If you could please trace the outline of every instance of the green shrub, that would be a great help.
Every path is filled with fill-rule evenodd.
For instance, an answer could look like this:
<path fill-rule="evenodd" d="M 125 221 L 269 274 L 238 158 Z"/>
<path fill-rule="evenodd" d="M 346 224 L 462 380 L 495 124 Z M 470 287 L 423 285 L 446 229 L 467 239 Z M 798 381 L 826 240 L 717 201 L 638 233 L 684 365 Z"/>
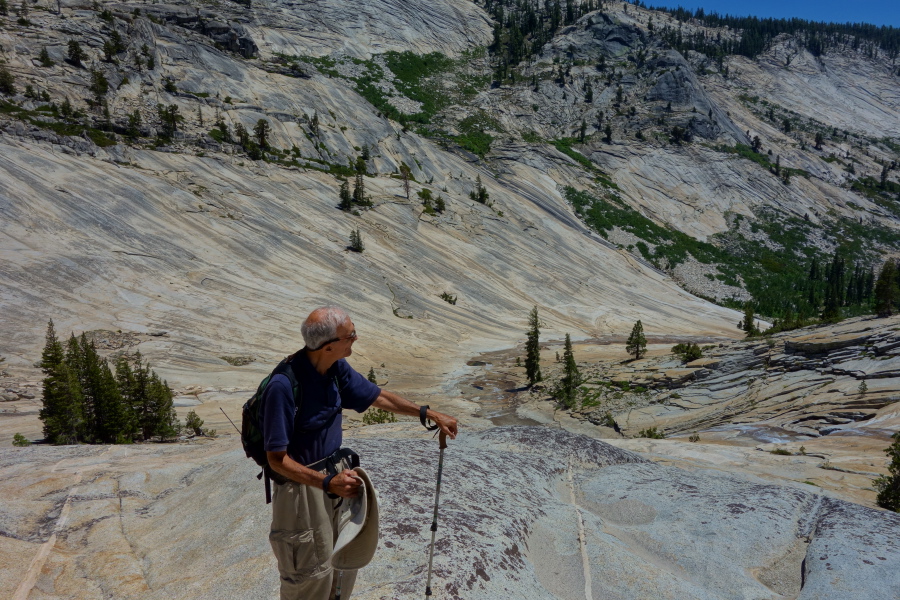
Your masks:
<path fill-rule="evenodd" d="M 369 425 L 391 423 L 397 422 L 396 416 L 392 413 L 379 408 L 369 408 L 363 415 L 362 420 L 365 425 Z"/>
<path fill-rule="evenodd" d="M 655 426 L 640 431 L 636 437 L 642 438 L 661 439 L 665 439 L 665 435 L 663 431 L 659 431 Z"/>
<path fill-rule="evenodd" d="M 501 125 L 482 111 L 480 111 L 474 115 L 469 116 L 460 121 L 458 128 L 461 134 L 455 137 L 456 142 L 465 149 L 483 158 L 490 149 L 491 144 L 494 138 L 489 134 L 485 132 L 485 128 L 497 131 L 501 130 Z"/>
<path fill-rule="evenodd" d="M 602 424 L 607 427 L 611 428 L 615 428 L 616 423 L 614 418 L 610 412 L 606 412 L 603 416 L 601 420 Z"/>
<path fill-rule="evenodd" d="M 784 449 L 778 448 L 777 448 L 770 451 L 771 454 L 789 456 L 793 454 L 789 451 Z"/>
<path fill-rule="evenodd" d="M 244 366 L 251 363 L 255 361 L 254 357 L 250 356 L 222 356 L 218 357 L 232 366 Z"/>
<path fill-rule="evenodd" d="M 694 343 L 680 343 L 672 348 L 672 352 L 680 357 L 683 362 L 687 363 L 703 357 L 702 352 L 699 346 Z"/>
<path fill-rule="evenodd" d="M 190 410 L 186 417 L 185 425 L 185 429 L 192 431 L 198 436 L 203 435 L 202 426 L 204 422 L 197 414 L 194 410 Z"/>
<path fill-rule="evenodd" d="M 20 447 L 26 447 L 31 445 L 31 442 L 20 433 L 16 433 L 13 438 L 13 446 Z"/>

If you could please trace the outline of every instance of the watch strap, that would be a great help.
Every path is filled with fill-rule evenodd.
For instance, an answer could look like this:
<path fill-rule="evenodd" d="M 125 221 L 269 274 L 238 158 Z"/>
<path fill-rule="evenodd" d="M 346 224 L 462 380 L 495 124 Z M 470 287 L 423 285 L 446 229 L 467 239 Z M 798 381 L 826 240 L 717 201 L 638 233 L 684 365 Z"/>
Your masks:
<path fill-rule="evenodd" d="M 432 431 L 438 429 L 438 425 L 436 424 L 429 426 L 428 423 L 429 421 L 426 416 L 427 414 L 427 410 L 431 407 L 427 405 L 422 405 L 424 406 L 420 406 L 420 420 L 422 424 L 428 431 Z"/>

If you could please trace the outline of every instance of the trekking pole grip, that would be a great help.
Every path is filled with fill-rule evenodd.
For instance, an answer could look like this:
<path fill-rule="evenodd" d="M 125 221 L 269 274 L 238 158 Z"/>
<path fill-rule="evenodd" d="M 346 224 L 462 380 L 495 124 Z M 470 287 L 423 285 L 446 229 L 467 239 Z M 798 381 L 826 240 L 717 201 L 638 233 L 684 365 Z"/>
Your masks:
<path fill-rule="evenodd" d="M 447 441 L 446 443 L 447 434 L 443 431 L 441 431 L 439 435 L 439 449 L 442 450 L 446 448 L 447 448 Z"/>

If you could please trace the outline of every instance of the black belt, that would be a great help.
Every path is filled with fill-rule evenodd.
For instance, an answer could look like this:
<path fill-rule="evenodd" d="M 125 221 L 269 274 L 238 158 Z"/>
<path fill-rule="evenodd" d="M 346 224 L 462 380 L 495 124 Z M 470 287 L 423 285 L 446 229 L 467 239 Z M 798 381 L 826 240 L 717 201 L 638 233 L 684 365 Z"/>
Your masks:
<path fill-rule="evenodd" d="M 310 469 L 331 474 L 337 474 L 340 466 L 345 459 L 349 459 L 351 465 L 350 468 L 353 469 L 360 466 L 359 456 L 352 450 L 348 448 L 340 448 L 329 456 L 306 466 Z"/>

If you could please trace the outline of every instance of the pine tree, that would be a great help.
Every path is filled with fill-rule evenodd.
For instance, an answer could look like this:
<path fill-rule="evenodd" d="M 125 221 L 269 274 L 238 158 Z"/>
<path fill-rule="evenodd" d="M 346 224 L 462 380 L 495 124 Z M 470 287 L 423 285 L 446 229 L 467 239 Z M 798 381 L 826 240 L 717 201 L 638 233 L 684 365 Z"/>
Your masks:
<path fill-rule="evenodd" d="M 376 375 L 374 369 L 374 367 L 371 367 L 369 372 L 367 376 L 368 381 L 374 384 L 377 384 L 377 380 Z"/>
<path fill-rule="evenodd" d="M 214 126 L 221 132 L 222 136 L 222 141 L 229 143 L 232 141 L 231 136 L 228 125 L 224 120 L 217 107 L 215 117 L 216 121 Z"/>
<path fill-rule="evenodd" d="M 66 363 L 63 346 L 57 338 L 52 320 L 48 324 L 45 347 L 42 354 L 41 367 L 44 374 L 43 385 L 43 402 L 39 415 L 43 425 L 43 433 L 48 442 L 55 444 L 72 444 L 77 442 L 82 424 L 80 383 L 72 370 Z"/>
<path fill-rule="evenodd" d="M 128 418 L 122 398 L 119 392 L 116 380 L 106 360 L 98 357 L 99 377 L 95 400 L 98 411 L 98 421 L 97 438 L 104 443 L 125 443 L 130 441 Z"/>
<path fill-rule="evenodd" d="M 7 70 L 5 66 L 0 65 L 0 94 L 11 95 L 16 95 L 15 80 L 13 75 Z"/>
<path fill-rule="evenodd" d="M 77 352 L 79 378 L 83 393 L 86 422 L 85 439 L 90 442 L 113 443 L 125 441 L 120 436 L 124 423 L 123 402 L 114 378 L 106 361 L 97 354 L 95 344 L 83 333 L 76 343 L 77 350 L 73 348 L 73 357 Z"/>
<path fill-rule="evenodd" d="M 400 168 L 400 172 L 403 184 L 403 187 L 406 199 L 409 200 L 410 188 L 410 176 L 411 172 L 409 167 L 405 164 L 401 164 Z"/>
<path fill-rule="evenodd" d="M 7 0 L 0 0 L 0 15 L 4 16 L 8 16 L 9 9 L 8 8 L 8 4 Z"/>
<path fill-rule="evenodd" d="M 529 330 L 527 333 L 525 367 L 529 385 L 533 385 L 542 380 L 542 375 L 540 369 L 540 348 L 539 344 L 540 326 L 540 321 L 537 306 L 534 306 L 529 315 Z"/>
<path fill-rule="evenodd" d="M 474 190 L 470 194 L 470 199 L 478 202 L 483 204 L 487 204 L 489 199 L 489 193 L 483 185 L 479 174 L 476 177 L 476 185 Z"/>
<path fill-rule="evenodd" d="M 150 370 L 148 393 L 154 419 L 153 423 L 154 427 L 153 436 L 157 436 L 163 441 L 177 436 L 181 430 L 181 425 L 173 405 L 173 394 L 166 381 L 160 380 L 156 373 Z"/>
<path fill-rule="evenodd" d="M 892 259 L 887 259 L 883 265 L 877 281 L 874 288 L 875 300 L 875 311 L 878 316 L 889 316 L 893 314 L 895 308 L 900 300 L 900 287 L 898 287 L 898 267 Z"/>
<path fill-rule="evenodd" d="M 746 302 L 744 308 L 744 315 L 743 320 L 739 323 L 739 328 L 743 330 L 748 338 L 759 334 L 759 330 L 756 326 L 755 317 L 755 307 L 751 302 Z"/>
<path fill-rule="evenodd" d="M 355 252 L 361 253 L 365 250 L 360 231 L 357 227 L 356 229 L 351 231 L 350 238 L 350 242 L 349 249 Z"/>
<path fill-rule="evenodd" d="M 123 422 L 121 434 L 124 439 L 132 440 L 140 437 L 139 418 L 137 409 L 139 402 L 138 394 L 139 390 L 135 373 L 131 366 L 129 359 L 126 355 L 121 355 L 115 361 L 115 375 L 116 383 L 122 402 Z M 138 360 L 141 354 L 137 353 Z"/>
<path fill-rule="evenodd" d="M 434 215 L 435 211 L 432 198 L 432 194 L 431 190 L 427 188 L 424 188 L 417 193 L 422 201 L 423 211 L 425 214 Z"/>
<path fill-rule="evenodd" d="M 100 104 L 107 93 L 109 89 L 109 85 L 108 81 L 102 72 L 96 69 L 91 69 L 91 82 L 89 89 L 94 95 L 96 104 Z"/>
<path fill-rule="evenodd" d="M 161 123 L 161 137 L 168 139 L 174 136 L 178 129 L 178 123 L 183 122 L 185 118 L 179 112 L 178 106 L 173 104 L 166 107 L 158 103 L 157 108 L 158 116 Z"/>
<path fill-rule="evenodd" d="M 80 398 L 82 422 L 79 431 L 79 440 L 91 442 L 91 433 L 93 429 L 93 412 L 92 397 L 86 394 L 86 380 L 84 374 L 84 360 L 78 338 L 72 333 L 65 346 L 65 362 L 71 372 L 71 376 L 75 379 L 77 388 L 80 394 Z"/>
<path fill-rule="evenodd" d="M 640 359 L 642 355 L 646 352 L 646 348 L 647 342 L 643 330 L 642 322 L 638 320 L 633 327 L 633 328 L 626 343 L 626 352 L 635 356 L 635 359 Z"/>
<path fill-rule="evenodd" d="M 136 109 L 128 115 L 128 123 L 126 131 L 126 135 L 132 139 L 136 138 L 140 135 L 141 115 L 139 110 Z"/>
<path fill-rule="evenodd" d="M 844 303 L 844 294 L 846 287 L 844 283 L 845 279 L 845 262 L 836 252 L 830 265 L 826 267 L 826 278 L 824 307 L 822 315 L 822 319 L 827 320 L 835 320 L 840 318 L 840 308 Z"/>
<path fill-rule="evenodd" d="M 47 49 L 45 45 L 42 49 L 39 55 L 39 59 L 41 66 L 46 67 L 51 67 L 55 64 L 50 57 Z"/>
<path fill-rule="evenodd" d="M 891 459 L 888 467 L 889 475 L 879 477 L 873 482 L 873 486 L 878 492 L 876 503 L 881 507 L 896 512 L 900 512 L 900 432 L 895 432 L 892 437 L 895 441 L 884 451 Z"/>
<path fill-rule="evenodd" d="M 358 171 L 355 175 L 354 187 L 352 195 L 352 203 L 364 206 L 371 205 L 371 203 L 366 196 L 365 191 L 365 186 L 364 175 Z"/>
<path fill-rule="evenodd" d="M 443 213 L 446 209 L 446 202 L 440 194 L 435 201 L 435 211 L 438 213 Z"/>
<path fill-rule="evenodd" d="M 256 137 L 256 141 L 260 148 L 265 149 L 269 148 L 268 137 L 271 129 L 268 121 L 260 118 L 254 128 L 254 134 Z"/>
<path fill-rule="evenodd" d="M 238 123 L 235 127 L 235 134 L 240 145 L 245 148 L 249 145 L 250 141 L 250 136 L 248 132 L 242 123 Z"/>
<path fill-rule="evenodd" d="M 74 115 L 74 110 L 70 101 L 68 97 L 65 97 L 63 102 L 60 107 L 60 114 L 65 118 L 70 118 Z"/>
<path fill-rule="evenodd" d="M 566 334 L 563 357 L 563 376 L 557 387 L 555 395 L 560 404 L 569 409 L 575 408 L 577 400 L 577 389 L 581 382 L 580 374 L 576 363 L 574 357 L 570 335 Z"/>
<path fill-rule="evenodd" d="M 80 67 L 82 66 L 82 61 L 87 58 L 78 41 L 74 40 L 70 40 L 68 43 L 68 61 L 75 66 Z"/>
<path fill-rule="evenodd" d="M 585 121 L 583 120 L 582 120 L 579 132 L 579 140 L 582 144 L 583 143 L 585 139 L 586 131 L 587 126 Z"/>
<path fill-rule="evenodd" d="M 338 206 L 341 210 L 349 212 L 352 208 L 352 204 L 353 198 L 349 189 L 349 183 L 345 178 L 341 182 L 339 196 L 340 201 Z"/>

